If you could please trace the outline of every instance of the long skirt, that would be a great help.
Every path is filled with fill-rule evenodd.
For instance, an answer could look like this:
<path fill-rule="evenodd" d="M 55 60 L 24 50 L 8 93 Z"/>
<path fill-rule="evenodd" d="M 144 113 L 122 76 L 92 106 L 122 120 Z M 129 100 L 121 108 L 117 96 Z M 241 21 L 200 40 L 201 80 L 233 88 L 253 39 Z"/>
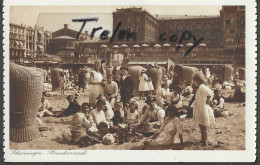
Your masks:
<path fill-rule="evenodd" d="M 95 105 L 96 107 L 96 101 L 98 100 L 96 100 L 99 95 L 104 95 L 104 90 L 102 86 L 100 85 L 91 85 L 89 91 L 89 102 L 90 106 L 94 107 Z"/>

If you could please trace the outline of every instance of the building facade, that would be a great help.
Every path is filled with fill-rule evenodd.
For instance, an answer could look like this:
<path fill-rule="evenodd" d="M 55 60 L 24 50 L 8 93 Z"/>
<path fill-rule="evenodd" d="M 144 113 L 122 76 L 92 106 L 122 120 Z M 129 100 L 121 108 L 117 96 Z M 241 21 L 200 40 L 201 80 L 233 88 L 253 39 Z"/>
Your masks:
<path fill-rule="evenodd" d="M 46 46 L 51 38 L 52 37 L 51 32 L 48 31 L 44 31 L 44 29 L 45 28 L 36 26 L 33 28 L 30 26 L 28 27 L 24 25 L 20 25 L 12 23 L 10 23 L 9 26 L 10 27 L 9 38 L 10 44 L 9 42 L 10 48 L 10 59 L 13 61 L 18 62 L 22 62 L 23 61 L 19 61 L 27 58 L 32 58 L 38 55 L 46 53 L 45 52 L 45 50 Z"/>
<path fill-rule="evenodd" d="M 115 43 L 122 41 L 123 42 L 132 42 L 133 40 L 131 37 L 128 41 L 126 36 L 130 33 L 135 33 L 136 42 L 143 43 L 149 43 L 154 42 L 156 41 L 157 29 L 157 21 L 155 17 L 145 10 L 141 8 L 137 8 L 133 7 L 134 8 L 120 9 L 116 9 L 116 12 L 113 12 L 113 31 L 115 30 L 119 22 L 121 22 L 121 26 L 119 28 L 118 33 L 123 30 L 127 30 L 125 32 L 125 37 L 121 40 L 120 40 L 117 35 L 114 40 Z"/>

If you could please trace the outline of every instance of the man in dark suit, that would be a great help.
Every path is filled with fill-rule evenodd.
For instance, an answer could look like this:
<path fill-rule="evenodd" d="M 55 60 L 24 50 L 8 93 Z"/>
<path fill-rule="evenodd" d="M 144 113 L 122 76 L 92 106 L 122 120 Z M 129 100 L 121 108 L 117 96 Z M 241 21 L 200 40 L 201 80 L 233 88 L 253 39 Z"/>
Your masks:
<path fill-rule="evenodd" d="M 128 74 L 128 68 L 126 67 L 120 67 L 121 72 L 122 76 L 120 80 L 120 84 L 121 88 L 120 87 L 121 102 L 123 102 L 123 106 L 125 106 L 126 102 L 127 104 L 131 98 L 134 97 L 134 93 L 133 95 L 134 89 L 134 83 L 132 78 Z"/>

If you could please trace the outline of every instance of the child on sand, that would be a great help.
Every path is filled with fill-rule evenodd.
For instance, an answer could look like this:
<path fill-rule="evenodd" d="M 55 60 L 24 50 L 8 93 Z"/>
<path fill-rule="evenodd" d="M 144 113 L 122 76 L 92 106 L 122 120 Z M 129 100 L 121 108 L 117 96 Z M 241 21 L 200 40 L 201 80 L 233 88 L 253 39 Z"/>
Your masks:
<path fill-rule="evenodd" d="M 168 113 L 168 117 L 166 117 L 163 124 L 158 132 L 154 134 L 153 138 L 155 139 L 149 144 L 152 146 L 169 146 L 173 144 L 174 144 L 175 136 L 176 135 L 178 135 L 180 140 L 181 144 L 183 144 L 183 139 L 181 127 L 180 120 L 178 117 L 178 112 L 177 107 L 171 104 L 167 107 L 166 112 Z"/>
<path fill-rule="evenodd" d="M 198 72 L 193 75 L 193 85 L 196 87 L 198 87 L 198 89 L 195 95 L 195 99 L 193 107 L 193 117 L 195 124 L 198 124 L 200 128 L 201 134 L 201 141 L 202 145 L 207 145 L 208 139 L 208 130 L 211 126 L 215 124 L 215 120 L 212 108 L 209 106 L 211 99 L 212 101 L 213 94 L 212 90 L 207 86 L 207 81 L 205 77 L 202 72 Z"/>
<path fill-rule="evenodd" d="M 140 117 L 140 115 L 137 110 L 138 110 L 138 104 L 137 100 L 136 100 L 132 98 L 129 102 L 129 106 L 128 104 L 125 108 L 126 109 L 125 112 L 124 119 L 124 123 L 129 124 L 133 124 L 138 123 L 138 121 Z"/>

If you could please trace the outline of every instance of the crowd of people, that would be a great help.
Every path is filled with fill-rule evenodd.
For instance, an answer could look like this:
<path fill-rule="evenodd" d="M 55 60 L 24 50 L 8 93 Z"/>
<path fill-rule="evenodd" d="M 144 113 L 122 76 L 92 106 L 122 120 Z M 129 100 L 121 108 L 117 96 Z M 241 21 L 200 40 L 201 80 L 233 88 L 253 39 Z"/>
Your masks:
<path fill-rule="evenodd" d="M 181 120 L 185 118 L 193 118 L 195 125 L 199 126 L 201 135 L 201 145 L 208 145 L 208 130 L 215 125 L 215 117 L 222 117 L 230 115 L 225 107 L 225 101 L 236 101 L 243 102 L 245 94 L 245 85 L 243 81 L 238 79 L 236 74 L 232 82 L 225 82 L 217 81 L 216 75 L 207 68 L 205 71 L 199 70 L 192 76 L 192 84 L 188 84 L 184 81 L 182 70 L 180 65 L 175 66 L 173 70 L 170 70 L 163 75 L 160 84 L 160 88 L 155 92 L 151 77 L 148 76 L 146 67 L 142 69 L 139 76 L 139 81 L 138 92 L 135 91 L 134 84 L 134 80 L 128 73 L 128 67 L 122 66 L 115 67 L 112 72 L 104 70 L 102 62 L 97 60 L 94 65 L 93 69 L 89 72 L 83 72 L 81 69 L 78 74 L 74 74 L 71 70 L 64 70 L 64 85 L 63 89 L 77 89 L 77 94 L 66 96 L 69 106 L 61 112 L 55 114 L 46 98 L 47 94 L 45 90 L 42 96 L 42 105 L 39 110 L 38 118 L 45 116 L 62 117 L 73 116 L 71 122 L 71 135 L 63 135 L 64 139 L 80 146 L 87 146 L 98 143 L 111 144 L 116 142 L 121 144 L 130 141 L 138 141 L 148 135 L 152 134 L 152 141 L 148 142 L 146 141 L 145 145 L 153 146 L 160 145 L 170 145 L 174 143 L 174 139 L 177 134 L 182 144 L 183 140 L 181 125 Z M 224 97 L 221 92 L 224 87 L 230 85 L 235 91 L 233 95 Z M 80 92 L 87 93 L 89 100 L 80 105 L 78 99 Z M 48 75 L 47 82 L 52 81 L 48 73 Z"/>

